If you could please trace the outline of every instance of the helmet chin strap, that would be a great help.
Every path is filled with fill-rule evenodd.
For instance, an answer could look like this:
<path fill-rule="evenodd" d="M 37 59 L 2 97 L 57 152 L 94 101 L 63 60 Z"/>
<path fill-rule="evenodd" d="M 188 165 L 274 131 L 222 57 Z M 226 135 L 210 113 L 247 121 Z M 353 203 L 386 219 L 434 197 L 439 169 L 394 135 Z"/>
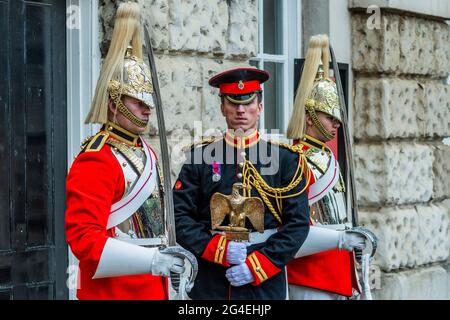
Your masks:
<path fill-rule="evenodd" d="M 126 118 L 129 120 L 134 124 L 139 127 L 144 128 L 147 126 L 148 121 L 144 121 L 138 118 L 125 106 L 120 98 L 120 96 L 118 95 L 116 90 L 110 90 L 109 94 L 111 98 L 114 102 L 117 107 L 118 111 Z"/>
<path fill-rule="evenodd" d="M 325 129 L 323 125 L 318 118 L 316 113 L 313 108 L 308 108 L 307 106 L 307 111 L 309 114 L 312 120 L 314 125 L 319 131 L 327 140 L 328 141 L 332 140 L 334 137 L 334 135 Z"/>

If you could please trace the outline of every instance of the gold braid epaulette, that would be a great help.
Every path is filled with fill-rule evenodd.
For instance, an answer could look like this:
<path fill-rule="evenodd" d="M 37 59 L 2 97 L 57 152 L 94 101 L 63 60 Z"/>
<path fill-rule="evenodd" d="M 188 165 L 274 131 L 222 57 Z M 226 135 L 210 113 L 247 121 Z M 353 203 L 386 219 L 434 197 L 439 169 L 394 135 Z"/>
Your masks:
<path fill-rule="evenodd" d="M 182 149 L 183 152 L 186 152 L 190 150 L 196 146 L 198 145 L 209 144 L 210 144 L 217 140 L 217 137 L 208 137 L 201 140 L 192 142 L 188 145 L 184 146 Z"/>
<path fill-rule="evenodd" d="M 91 136 L 83 140 L 80 146 L 81 150 L 81 152 L 97 152 L 101 150 L 109 136 L 109 134 L 105 132 L 101 131 L 96 134 L 97 135 Z"/>
<path fill-rule="evenodd" d="M 303 152 L 303 147 L 301 144 L 293 146 L 288 144 L 271 141 L 268 141 L 282 147 L 288 149 L 292 152 L 299 154 L 299 158 L 296 171 L 291 181 L 286 187 L 276 188 L 269 186 L 250 161 L 246 160 L 243 167 L 243 184 L 249 188 L 244 189 L 244 196 L 250 197 L 251 193 L 251 188 L 254 187 L 258 192 L 264 202 L 279 223 L 282 223 L 281 217 L 282 213 L 282 199 L 294 197 L 303 193 L 308 186 L 310 178 L 310 173 L 305 156 Z M 303 179 L 303 175 L 305 175 L 306 181 L 305 186 L 300 191 L 293 194 L 284 195 L 298 186 Z M 276 210 L 270 201 L 269 197 L 274 198 L 276 202 L 278 211 Z"/>
<path fill-rule="evenodd" d="M 294 153 L 304 154 L 303 153 L 303 145 L 301 144 L 293 145 L 276 141 L 272 140 L 268 140 L 269 143 L 275 144 L 285 148 L 288 149 Z"/>

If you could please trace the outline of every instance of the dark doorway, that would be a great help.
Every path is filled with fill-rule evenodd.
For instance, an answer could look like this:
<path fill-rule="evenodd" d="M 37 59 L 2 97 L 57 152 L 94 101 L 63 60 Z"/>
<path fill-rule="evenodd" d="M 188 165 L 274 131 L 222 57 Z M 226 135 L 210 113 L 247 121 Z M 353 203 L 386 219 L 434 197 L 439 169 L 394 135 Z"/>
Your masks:
<path fill-rule="evenodd" d="M 0 299 L 65 299 L 69 296 L 66 285 L 67 247 L 64 236 L 65 187 L 65 178 L 67 169 L 66 98 L 66 12 L 65 1 L 57 0 L 36 0 L 32 1 L 12 0 L 0 0 L 0 30 L 3 38 L 0 56 Z"/>

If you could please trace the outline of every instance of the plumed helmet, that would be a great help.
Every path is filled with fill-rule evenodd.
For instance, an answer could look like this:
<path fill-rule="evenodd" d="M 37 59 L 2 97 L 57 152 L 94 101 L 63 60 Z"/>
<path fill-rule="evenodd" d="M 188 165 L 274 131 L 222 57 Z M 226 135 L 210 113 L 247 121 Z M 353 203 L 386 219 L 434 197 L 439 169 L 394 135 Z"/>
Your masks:
<path fill-rule="evenodd" d="M 104 61 L 97 84 L 94 98 L 92 102 L 90 111 L 86 119 L 86 123 L 98 123 L 103 124 L 107 122 L 108 112 L 108 104 L 110 98 L 114 101 L 119 111 L 136 124 L 140 126 L 146 126 L 146 124 L 134 116 L 121 102 L 121 97 L 124 95 L 137 99 L 145 104 L 150 108 L 154 107 L 153 95 L 153 87 L 150 69 L 147 64 L 143 61 L 142 54 L 142 41 L 141 34 L 142 30 L 139 4 L 131 2 L 121 3 L 117 10 L 112 38 L 109 49 Z"/>
<path fill-rule="evenodd" d="M 330 79 L 328 74 L 329 68 L 329 40 L 327 35 L 314 35 L 310 40 L 300 81 L 295 98 L 293 112 L 288 126 L 287 137 L 293 139 L 303 139 L 306 129 L 306 113 L 311 117 L 315 125 L 329 141 L 334 136 L 324 128 L 315 112 L 323 112 L 342 122 L 341 112 L 338 93 L 336 85 L 334 81 Z"/>

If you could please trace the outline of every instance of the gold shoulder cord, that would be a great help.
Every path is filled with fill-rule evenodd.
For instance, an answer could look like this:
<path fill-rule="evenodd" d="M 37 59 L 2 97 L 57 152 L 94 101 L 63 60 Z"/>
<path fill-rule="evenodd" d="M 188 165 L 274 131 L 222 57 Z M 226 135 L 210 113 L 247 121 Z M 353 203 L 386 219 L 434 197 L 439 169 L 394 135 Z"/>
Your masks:
<path fill-rule="evenodd" d="M 199 141 L 195 141 L 183 147 L 182 150 L 184 152 L 186 152 L 190 150 L 194 147 L 198 145 L 207 144 L 213 143 L 216 139 L 216 137 L 207 137 Z"/>
<path fill-rule="evenodd" d="M 310 173 L 305 156 L 303 152 L 301 144 L 294 146 L 287 144 L 269 141 L 271 143 L 275 143 L 282 147 L 286 148 L 295 153 L 299 153 L 299 159 L 296 171 L 290 183 L 286 187 L 278 188 L 273 188 L 267 184 L 250 161 L 246 160 L 243 169 L 243 184 L 249 188 L 244 189 L 244 196 L 249 197 L 253 186 L 256 189 L 264 202 L 276 219 L 281 223 L 282 208 L 282 199 L 284 199 L 298 196 L 304 192 L 308 186 L 310 179 Z M 285 194 L 297 187 L 302 180 L 302 177 L 304 173 L 307 181 L 302 190 L 294 194 L 286 195 Z M 275 209 L 269 199 L 269 197 L 274 198 L 276 202 L 278 211 Z"/>

